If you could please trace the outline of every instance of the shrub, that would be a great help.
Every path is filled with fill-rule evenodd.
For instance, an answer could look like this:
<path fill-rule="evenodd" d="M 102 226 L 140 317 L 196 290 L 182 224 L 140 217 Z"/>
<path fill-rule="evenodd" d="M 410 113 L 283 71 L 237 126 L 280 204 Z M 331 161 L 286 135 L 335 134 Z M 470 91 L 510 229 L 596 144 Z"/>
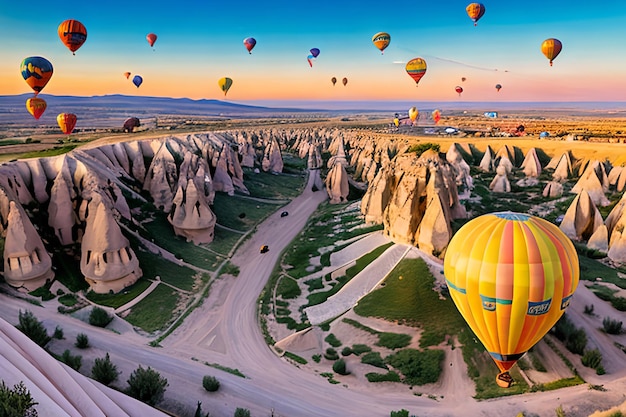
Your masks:
<path fill-rule="evenodd" d="M 89 341 L 88 336 L 84 333 L 79 333 L 76 337 L 76 339 L 75 346 L 80 349 L 85 349 L 89 347 Z"/>
<path fill-rule="evenodd" d="M 216 377 L 208 375 L 205 375 L 202 380 L 202 384 L 205 390 L 209 392 L 215 392 L 219 389 L 220 385 L 219 381 Z"/>
<path fill-rule="evenodd" d="M 362 354 L 363 353 L 371 352 L 372 349 L 368 346 L 363 344 L 354 344 L 352 347 L 352 352 L 356 355 L 358 356 Z"/>
<path fill-rule="evenodd" d="M 0 415 L 5 416 L 17 417 L 28 416 L 37 416 L 36 411 L 31 408 L 37 405 L 23 382 L 14 385 L 12 389 L 7 386 L 3 380 L 0 380 Z"/>
<path fill-rule="evenodd" d="M 617 335 L 622 333 L 622 325 L 623 325 L 622 321 L 615 320 L 608 317 L 603 318 L 603 328 L 605 332 L 609 334 L 613 334 Z"/>
<path fill-rule="evenodd" d="M 338 347 L 342 345 L 342 342 L 338 339 L 336 337 L 333 333 L 330 333 L 324 340 L 328 343 L 333 347 Z"/>
<path fill-rule="evenodd" d="M 602 359 L 602 355 L 598 349 L 593 349 L 589 350 L 586 350 L 581 358 L 582 364 L 587 367 L 596 369 L 601 365 Z"/>
<path fill-rule="evenodd" d="M 405 347 L 409 345 L 412 339 L 411 335 L 406 334 L 392 333 L 383 332 L 379 334 L 379 341 L 375 344 L 378 346 L 385 347 L 391 349 L 396 349 Z"/>
<path fill-rule="evenodd" d="M 64 339 L 64 334 L 63 330 L 60 326 L 56 326 L 53 336 L 54 338 L 60 340 Z"/>
<path fill-rule="evenodd" d="M 384 361 L 379 352 L 369 352 L 364 355 L 361 359 L 362 363 L 385 369 L 389 369 L 388 368 Z"/>
<path fill-rule="evenodd" d="M 141 401 L 153 406 L 162 399 L 168 384 L 167 379 L 162 377 L 158 372 L 149 367 L 145 369 L 140 365 L 131 375 L 127 381 L 128 385 L 127 394 Z"/>
<path fill-rule="evenodd" d="M 430 349 L 422 351 L 414 349 L 405 349 L 387 357 L 386 362 L 401 372 L 404 376 L 404 382 L 410 385 L 421 385 L 429 383 L 433 383 L 437 381 L 441 372 L 441 364 L 444 358 L 444 352 L 440 350 L 436 350 Z"/>
<path fill-rule="evenodd" d="M 334 362 L 333 367 L 332 367 L 334 372 L 341 375 L 347 375 L 351 373 L 346 369 L 346 364 L 344 359 L 339 359 Z"/>
<path fill-rule="evenodd" d="M 75 370 L 78 371 L 82 365 L 82 356 L 80 355 L 71 355 L 70 349 L 66 349 L 60 357 L 59 360 Z"/>
<path fill-rule="evenodd" d="M 312 360 L 317 363 L 319 363 L 321 360 L 321 356 L 320 354 L 316 354 L 312 356 Z"/>
<path fill-rule="evenodd" d="M 342 349 L 341 354 L 343 356 L 348 356 L 352 354 L 352 350 L 351 348 L 346 346 Z"/>
<path fill-rule="evenodd" d="M 27 310 L 23 312 L 20 309 L 19 318 L 19 324 L 15 327 L 41 347 L 45 347 L 51 339 L 42 323 L 36 319 L 32 312 Z"/>
<path fill-rule="evenodd" d="M 585 305 L 584 310 L 584 314 L 592 316 L 594 315 L 594 305 L 592 304 L 590 305 Z"/>
<path fill-rule="evenodd" d="M 332 348 L 328 348 L 325 353 L 324 356 L 326 359 L 331 360 L 337 360 L 339 357 L 336 351 Z"/>
<path fill-rule="evenodd" d="M 91 325 L 104 328 L 112 321 L 113 317 L 109 315 L 107 311 L 100 307 L 94 307 L 91 312 L 89 316 L 89 322 Z"/>
<path fill-rule="evenodd" d="M 386 374 L 374 373 L 368 373 L 365 375 L 368 381 L 373 383 L 380 382 L 401 382 L 400 375 L 395 372 L 391 371 Z"/>
<path fill-rule="evenodd" d="M 120 373 L 117 368 L 111 361 L 108 353 L 107 352 L 104 358 L 97 358 L 94 360 L 94 364 L 92 368 L 91 373 L 92 378 L 101 383 L 107 386 L 117 379 Z"/>
<path fill-rule="evenodd" d="M 238 408 L 235 410 L 234 417 L 250 417 L 250 415 L 251 415 L 249 410 L 244 408 Z"/>
<path fill-rule="evenodd" d="M 391 417 L 409 417 L 409 413 L 408 410 L 404 409 L 397 411 L 391 411 L 390 416 Z"/>
<path fill-rule="evenodd" d="M 555 324 L 553 332 L 559 340 L 563 341 L 565 346 L 570 352 L 581 355 L 583 354 L 587 343 L 587 336 L 583 329 L 578 328 L 571 322 L 566 314 Z"/>

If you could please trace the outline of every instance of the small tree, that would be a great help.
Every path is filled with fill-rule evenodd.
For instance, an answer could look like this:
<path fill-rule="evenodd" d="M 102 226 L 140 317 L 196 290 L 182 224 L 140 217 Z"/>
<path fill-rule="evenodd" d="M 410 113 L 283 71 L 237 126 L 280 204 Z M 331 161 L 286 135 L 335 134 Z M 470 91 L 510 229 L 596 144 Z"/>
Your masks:
<path fill-rule="evenodd" d="M 37 417 L 37 411 L 31 407 L 33 407 L 39 403 L 34 401 L 30 393 L 25 386 L 23 382 L 15 385 L 12 389 L 7 386 L 3 380 L 0 380 L 0 416 L 17 417 L 22 417 L 24 416 Z"/>
<path fill-rule="evenodd" d="M 63 353 L 59 359 L 64 363 L 69 366 L 73 369 L 77 371 L 79 370 L 82 365 L 82 356 L 80 355 L 71 355 L 70 349 L 66 349 Z"/>
<path fill-rule="evenodd" d="M 153 406 L 162 399 L 168 384 L 167 379 L 163 377 L 156 371 L 149 367 L 145 369 L 140 365 L 131 375 L 127 381 L 129 385 L 127 392 L 129 395 L 141 401 Z"/>
<path fill-rule="evenodd" d="M 332 368 L 335 373 L 342 375 L 347 375 L 350 373 L 346 368 L 346 364 L 344 359 L 343 358 L 335 361 Z"/>
<path fill-rule="evenodd" d="M 31 311 L 27 310 L 23 312 L 20 309 L 19 318 L 19 324 L 15 327 L 41 347 L 45 347 L 51 339 L 42 323 L 35 317 Z"/>
<path fill-rule="evenodd" d="M 108 386 L 114 381 L 115 381 L 120 373 L 117 369 L 116 365 L 111 362 L 108 351 L 104 358 L 96 358 L 94 362 L 91 372 L 92 378 L 101 383 Z"/>
<path fill-rule="evenodd" d="M 89 316 L 89 322 L 91 325 L 104 328 L 112 321 L 113 317 L 108 314 L 103 308 L 99 307 L 94 307 L 91 312 Z"/>
<path fill-rule="evenodd" d="M 603 320 L 603 328 L 605 332 L 609 334 L 613 334 L 617 335 L 622 333 L 622 325 L 623 325 L 622 321 L 616 320 L 609 317 L 605 317 Z"/>
<path fill-rule="evenodd" d="M 404 409 L 397 411 L 391 411 L 390 416 L 391 417 L 409 417 L 409 413 L 408 410 Z"/>
<path fill-rule="evenodd" d="M 53 334 L 53 337 L 56 339 L 60 340 L 64 339 L 64 334 L 63 329 L 59 326 L 57 325 Z"/>
<path fill-rule="evenodd" d="M 76 338 L 75 346 L 80 349 L 85 349 L 89 347 L 89 340 L 88 336 L 84 333 L 79 333 Z"/>
<path fill-rule="evenodd" d="M 203 414 L 203 413 L 201 405 L 201 401 L 198 401 L 197 403 L 197 407 L 194 417 L 210 417 L 210 413 Z"/>
<path fill-rule="evenodd" d="M 250 415 L 251 415 L 249 410 L 244 408 L 238 408 L 235 410 L 234 417 L 250 417 Z"/>
<path fill-rule="evenodd" d="M 205 375 L 203 378 L 202 384 L 206 391 L 210 392 L 214 392 L 218 390 L 220 386 L 220 383 L 215 376 Z"/>

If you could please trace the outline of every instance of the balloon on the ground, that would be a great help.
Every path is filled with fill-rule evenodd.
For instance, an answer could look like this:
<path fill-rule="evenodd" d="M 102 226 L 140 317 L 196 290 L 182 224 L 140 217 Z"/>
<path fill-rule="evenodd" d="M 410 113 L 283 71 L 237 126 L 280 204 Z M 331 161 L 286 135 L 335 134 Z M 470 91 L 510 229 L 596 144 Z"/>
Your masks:
<path fill-rule="evenodd" d="M 406 71 L 410 77 L 414 80 L 417 86 L 421 79 L 425 74 L 427 68 L 426 61 L 418 56 L 417 58 L 412 59 L 407 63 L 405 67 Z"/>
<path fill-rule="evenodd" d="M 373 34 L 372 40 L 373 44 L 381 51 L 381 54 L 383 54 L 385 49 L 387 48 L 390 42 L 390 36 L 388 33 L 384 32 L 379 32 L 374 35 Z"/>
<path fill-rule="evenodd" d="M 476 26 L 479 19 L 484 15 L 485 11 L 485 6 L 481 3 L 470 3 L 466 8 L 467 13 L 470 18 L 474 22 L 474 26 Z"/>
<path fill-rule="evenodd" d="M 544 40 L 541 46 L 541 51 L 549 60 L 550 67 L 553 65 L 553 60 L 558 56 L 562 49 L 562 43 L 557 39 L 553 38 L 549 38 Z"/>
<path fill-rule="evenodd" d="M 59 126 L 64 134 L 71 134 L 76 124 L 77 118 L 76 114 L 68 113 L 60 113 L 57 117 L 57 122 Z"/>
<path fill-rule="evenodd" d="M 579 279 L 579 262 L 575 247 L 569 238 L 553 223 L 531 215 L 509 212 L 501 212 L 483 215 L 468 222 L 455 233 L 447 247 L 444 262 L 444 275 L 453 301 L 461 314 L 501 370 L 496 380 L 501 387 L 510 387 L 512 380 L 508 372 L 514 364 L 548 332 L 563 315 L 576 289 Z"/>
<path fill-rule="evenodd" d="M 74 19 L 70 19 L 62 22 L 58 27 L 58 35 L 65 46 L 74 54 L 83 44 L 87 38 L 87 31 L 84 25 L 80 22 Z"/>
<path fill-rule="evenodd" d="M 342 80 L 342 84 L 345 86 L 347 85 L 348 81 L 348 79 L 344 77 Z"/>
<path fill-rule="evenodd" d="M 28 98 L 26 102 L 26 107 L 28 111 L 35 119 L 39 119 L 46 109 L 47 105 L 46 101 L 43 99 L 38 97 Z"/>
<path fill-rule="evenodd" d="M 243 43 L 249 53 L 251 54 L 252 49 L 255 47 L 256 43 L 257 43 L 255 38 L 251 37 L 248 37 L 243 40 Z"/>
<path fill-rule="evenodd" d="M 141 84 L 142 84 L 143 80 L 143 78 L 139 75 L 135 75 L 132 80 L 133 83 L 138 89 Z"/>
<path fill-rule="evenodd" d="M 441 114 L 440 110 L 436 109 L 432 111 L 432 117 L 435 124 L 438 124 L 441 118 Z"/>
<path fill-rule="evenodd" d="M 156 34 L 152 33 L 150 33 L 146 35 L 146 39 L 151 47 L 153 47 L 157 39 L 158 38 Z"/>
<path fill-rule="evenodd" d="M 31 88 L 35 91 L 35 95 L 39 93 L 46 85 L 50 79 L 53 73 L 53 66 L 47 59 L 37 56 L 31 56 L 33 57 L 28 57 L 23 60 L 20 66 L 21 73 L 24 79 Z"/>
<path fill-rule="evenodd" d="M 223 91 L 225 96 L 231 87 L 233 83 L 232 79 L 228 77 L 223 77 L 218 80 L 218 85 L 222 91 Z"/>

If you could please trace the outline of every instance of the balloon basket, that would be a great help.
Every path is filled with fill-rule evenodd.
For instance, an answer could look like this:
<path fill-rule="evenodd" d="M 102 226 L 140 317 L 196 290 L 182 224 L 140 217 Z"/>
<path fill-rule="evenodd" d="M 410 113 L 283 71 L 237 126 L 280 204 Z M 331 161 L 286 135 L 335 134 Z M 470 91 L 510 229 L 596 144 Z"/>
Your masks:
<path fill-rule="evenodd" d="M 505 371 L 506 372 L 499 373 L 496 378 L 496 381 L 498 385 L 502 388 L 510 388 L 514 381 L 509 372 Z"/>

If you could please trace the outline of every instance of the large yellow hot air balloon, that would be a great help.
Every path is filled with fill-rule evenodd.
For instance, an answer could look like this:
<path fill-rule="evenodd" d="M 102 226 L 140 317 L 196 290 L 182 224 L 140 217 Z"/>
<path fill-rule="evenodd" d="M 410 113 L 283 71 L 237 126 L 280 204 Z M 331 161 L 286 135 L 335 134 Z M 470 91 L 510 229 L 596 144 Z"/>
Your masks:
<path fill-rule="evenodd" d="M 389 45 L 390 41 L 390 36 L 388 33 L 384 32 L 379 32 L 374 35 L 373 34 L 372 40 L 373 44 L 381 51 L 381 54 L 383 54 L 385 49 Z"/>
<path fill-rule="evenodd" d="M 578 284 L 579 278 L 579 264 L 576 251 L 570 239 L 555 225 L 538 217 L 512 212 L 502 212 L 483 215 L 472 220 L 459 229 L 449 243 L 444 260 L 444 272 L 452 299 L 469 326 L 483 344 L 501 371 L 496 380 L 499 386 L 509 387 L 512 381 L 508 371 L 517 361 L 551 329 L 564 313 Z"/>
<path fill-rule="evenodd" d="M 223 91 L 225 96 L 232 85 L 233 84 L 233 80 L 228 77 L 224 77 L 218 80 L 218 85 L 222 91 Z"/>
<path fill-rule="evenodd" d="M 414 124 L 416 120 L 419 114 L 419 113 L 418 109 L 414 106 L 408 110 L 408 114 L 410 119 Z"/>
<path fill-rule="evenodd" d="M 544 40 L 541 46 L 541 50 L 544 55 L 549 59 L 550 66 L 554 65 L 553 64 L 553 60 L 558 56 L 562 49 L 562 43 L 558 39 L 552 38 Z"/>
<path fill-rule="evenodd" d="M 425 74 L 427 68 L 426 61 L 419 57 L 411 60 L 407 63 L 405 67 L 406 71 L 411 78 L 415 81 L 416 85 L 418 84 L 420 80 Z"/>

